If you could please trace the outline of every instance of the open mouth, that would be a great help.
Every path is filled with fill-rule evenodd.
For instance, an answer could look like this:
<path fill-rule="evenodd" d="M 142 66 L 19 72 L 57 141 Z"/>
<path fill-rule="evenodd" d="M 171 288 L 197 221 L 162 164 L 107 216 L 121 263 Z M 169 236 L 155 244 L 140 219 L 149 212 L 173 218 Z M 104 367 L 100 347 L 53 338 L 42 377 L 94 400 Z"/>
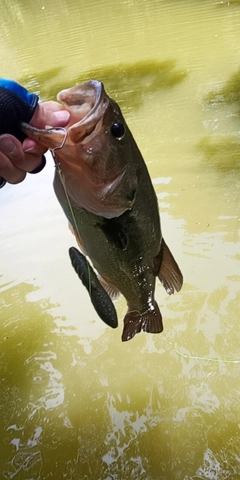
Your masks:
<path fill-rule="evenodd" d="M 95 127 L 103 116 L 109 104 L 109 100 L 106 94 L 102 83 L 96 80 L 92 80 L 81 85 L 61 91 L 57 96 L 57 100 L 64 103 L 70 107 L 71 115 L 71 121 L 69 125 L 69 134 L 74 143 L 79 143 L 81 142 L 94 131 Z"/>
<path fill-rule="evenodd" d="M 101 82 L 92 80 L 80 85 L 61 91 L 57 96 L 58 100 L 66 104 L 71 114 L 70 121 L 65 129 L 52 127 L 43 129 L 40 129 L 21 122 L 22 131 L 31 138 L 35 139 L 48 148 L 61 148 L 65 136 L 67 131 L 66 145 L 78 144 L 82 142 L 87 143 L 92 136 L 101 128 L 101 121 L 109 104 L 109 99 Z"/>

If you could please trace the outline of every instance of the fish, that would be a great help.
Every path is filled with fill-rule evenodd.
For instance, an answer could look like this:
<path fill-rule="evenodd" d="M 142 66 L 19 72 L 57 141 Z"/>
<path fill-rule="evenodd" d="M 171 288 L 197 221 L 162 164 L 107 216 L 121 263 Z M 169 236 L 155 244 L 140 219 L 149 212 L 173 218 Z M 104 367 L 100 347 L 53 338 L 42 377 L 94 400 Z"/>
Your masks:
<path fill-rule="evenodd" d="M 65 130 L 53 128 L 38 129 L 23 122 L 22 129 L 28 136 L 54 152 L 55 161 L 57 165 L 54 180 L 54 190 L 58 200 L 69 222 L 70 228 L 74 234 L 81 251 L 71 247 L 69 252 L 73 267 L 87 289 L 93 304 L 101 319 L 111 327 L 116 328 L 118 321 L 114 313 L 115 308 L 111 298 L 121 293 L 126 300 L 128 309 L 123 321 L 122 341 L 128 341 L 141 331 L 151 333 L 161 333 L 163 329 L 162 315 L 155 299 L 156 278 L 158 278 L 169 295 L 181 290 L 183 283 L 183 275 L 169 248 L 163 239 L 157 197 L 144 159 L 116 101 L 108 96 L 102 82 L 95 80 L 90 80 L 82 84 L 60 91 L 56 97 L 70 112 L 70 121 Z M 88 268 L 88 258 L 94 269 Z"/>

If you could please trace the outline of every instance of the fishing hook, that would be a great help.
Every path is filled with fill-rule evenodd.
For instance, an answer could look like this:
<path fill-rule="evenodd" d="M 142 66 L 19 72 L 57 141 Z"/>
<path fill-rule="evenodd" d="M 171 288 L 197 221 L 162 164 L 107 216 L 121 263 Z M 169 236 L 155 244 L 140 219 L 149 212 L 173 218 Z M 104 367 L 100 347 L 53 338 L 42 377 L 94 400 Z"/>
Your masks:
<path fill-rule="evenodd" d="M 62 131 L 64 133 L 64 137 L 62 143 L 61 142 L 60 146 L 55 147 L 52 149 L 50 149 L 50 151 L 52 155 L 55 165 L 55 167 L 60 168 L 60 163 L 58 162 L 57 164 L 56 159 L 55 151 L 63 148 L 66 142 L 67 138 L 68 132 L 65 128 L 61 127 L 56 127 L 52 129 L 49 130 L 53 130 Z"/>

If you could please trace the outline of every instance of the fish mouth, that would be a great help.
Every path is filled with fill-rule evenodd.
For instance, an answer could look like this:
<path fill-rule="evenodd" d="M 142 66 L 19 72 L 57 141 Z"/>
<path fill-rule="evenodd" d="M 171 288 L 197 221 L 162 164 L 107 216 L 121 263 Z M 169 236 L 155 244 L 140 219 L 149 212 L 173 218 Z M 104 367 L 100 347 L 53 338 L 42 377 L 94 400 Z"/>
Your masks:
<path fill-rule="evenodd" d="M 73 144 L 86 143 L 101 129 L 101 121 L 109 104 L 109 99 L 105 91 L 102 83 L 96 80 L 91 80 L 82 84 L 60 91 L 57 96 L 57 100 L 66 105 L 66 109 L 70 112 L 70 122 L 64 129 L 56 127 L 52 127 L 46 126 L 45 129 L 39 129 L 23 122 L 21 124 L 22 131 L 31 138 L 36 139 L 48 148 L 60 148 L 65 137 L 67 143 Z M 64 136 L 67 131 L 67 137 Z"/>
<path fill-rule="evenodd" d="M 109 104 L 109 99 L 105 91 L 102 83 L 96 80 L 91 80 L 80 85 L 60 91 L 57 96 L 57 100 L 68 106 L 71 113 L 71 122 L 68 126 L 68 130 L 70 138 L 74 143 L 80 143 L 94 131 L 97 125 L 102 118 Z M 78 122 L 74 122 L 77 118 Z"/>

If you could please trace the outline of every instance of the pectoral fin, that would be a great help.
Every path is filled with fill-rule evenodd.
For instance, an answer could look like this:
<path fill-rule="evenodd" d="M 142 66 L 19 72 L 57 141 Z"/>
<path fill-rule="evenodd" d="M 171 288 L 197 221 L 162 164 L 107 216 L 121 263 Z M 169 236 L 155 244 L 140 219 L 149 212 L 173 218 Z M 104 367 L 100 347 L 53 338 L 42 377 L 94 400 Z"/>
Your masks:
<path fill-rule="evenodd" d="M 101 227 L 105 235 L 110 242 L 115 244 L 115 245 L 118 249 L 123 251 L 127 250 L 129 241 L 127 233 L 124 228 L 121 221 L 118 217 L 110 219 L 105 219 Z"/>
<path fill-rule="evenodd" d="M 76 248 L 72 247 L 69 249 L 69 253 L 73 268 L 74 268 L 77 274 L 88 291 L 93 305 L 97 313 L 102 320 L 110 327 L 115 328 L 118 326 L 118 321 L 116 311 L 113 303 L 109 296 L 104 289 L 100 283 L 98 279 L 96 274 L 84 255 L 79 252 Z"/>
<path fill-rule="evenodd" d="M 173 294 L 175 290 L 180 292 L 183 282 L 183 276 L 171 252 L 163 239 L 162 238 L 161 248 L 160 252 L 158 256 L 155 260 L 158 262 L 160 261 L 160 266 L 157 275 L 164 287 L 166 291 L 169 295 Z"/>

